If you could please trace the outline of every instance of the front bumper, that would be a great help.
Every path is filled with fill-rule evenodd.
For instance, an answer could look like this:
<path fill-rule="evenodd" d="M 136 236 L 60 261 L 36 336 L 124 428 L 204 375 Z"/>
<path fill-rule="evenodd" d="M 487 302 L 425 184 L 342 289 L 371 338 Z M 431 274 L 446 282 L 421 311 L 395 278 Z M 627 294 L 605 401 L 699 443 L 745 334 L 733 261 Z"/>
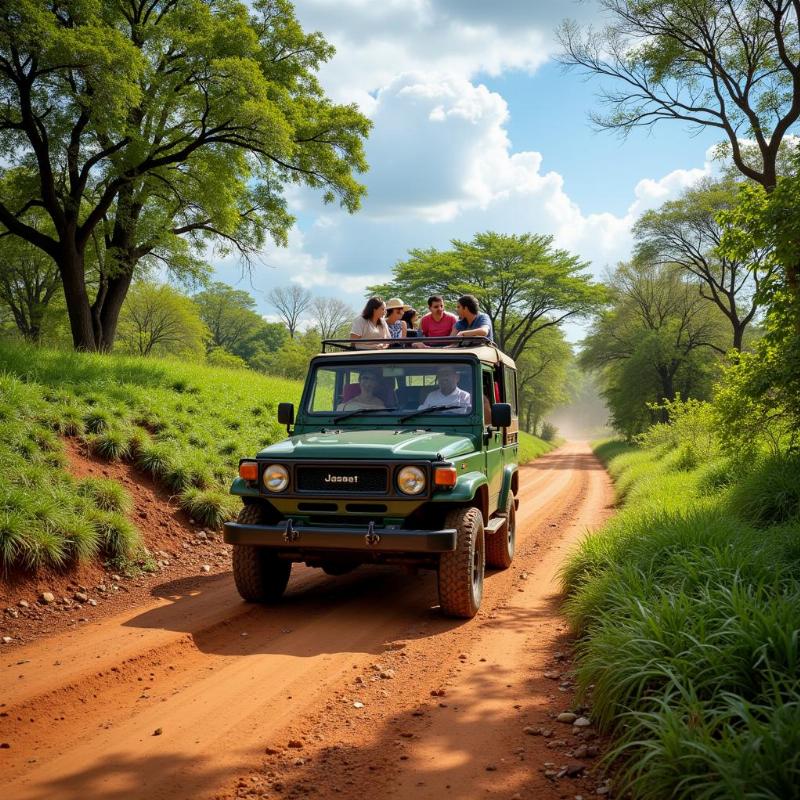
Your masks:
<path fill-rule="evenodd" d="M 279 549 L 310 550 L 409 553 L 437 553 L 455 551 L 457 534 L 456 529 L 428 530 L 414 530 L 371 528 L 364 529 L 305 526 L 295 526 L 289 521 L 274 525 L 263 525 L 229 522 L 224 524 L 224 542 L 231 544 L 253 545 Z"/>

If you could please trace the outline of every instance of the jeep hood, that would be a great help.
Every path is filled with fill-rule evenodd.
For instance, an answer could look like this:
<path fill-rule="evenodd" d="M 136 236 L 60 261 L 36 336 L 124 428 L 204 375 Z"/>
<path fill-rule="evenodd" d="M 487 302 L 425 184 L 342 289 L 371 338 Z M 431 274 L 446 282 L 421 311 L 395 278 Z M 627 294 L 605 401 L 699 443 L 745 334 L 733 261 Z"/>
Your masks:
<path fill-rule="evenodd" d="M 300 434 L 265 448 L 258 454 L 258 458 L 293 458 L 314 460 L 369 459 L 395 460 L 418 459 L 434 459 L 440 456 L 444 459 L 451 459 L 474 451 L 479 446 L 474 438 L 468 435 L 433 431 L 407 430 L 389 430 L 377 429 L 319 432 Z"/>

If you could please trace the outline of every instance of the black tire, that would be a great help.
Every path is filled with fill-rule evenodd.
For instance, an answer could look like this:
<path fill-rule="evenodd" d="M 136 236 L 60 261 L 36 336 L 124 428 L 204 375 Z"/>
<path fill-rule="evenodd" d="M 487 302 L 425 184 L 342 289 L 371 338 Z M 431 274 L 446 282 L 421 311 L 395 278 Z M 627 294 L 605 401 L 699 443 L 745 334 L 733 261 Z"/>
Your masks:
<path fill-rule="evenodd" d="M 456 508 L 447 514 L 445 527 L 457 529 L 457 543 L 455 551 L 444 553 L 440 556 L 438 575 L 438 588 L 440 605 L 444 615 L 462 618 L 471 618 L 475 616 L 481 604 L 485 566 L 484 531 L 482 515 L 478 508 Z"/>
<path fill-rule="evenodd" d="M 514 558 L 515 546 L 515 533 L 516 529 L 515 516 L 515 501 L 513 495 L 509 493 L 506 509 L 506 515 L 507 523 L 497 532 L 486 537 L 486 563 L 488 567 L 503 570 L 509 568 Z"/>
<path fill-rule="evenodd" d="M 232 566 L 236 588 L 243 599 L 249 602 L 264 603 L 276 602 L 283 594 L 288 584 L 292 565 L 290 561 L 279 558 L 272 550 L 256 546 L 233 544 Z M 264 522 L 265 514 L 261 506 L 255 504 L 244 506 L 238 516 L 237 522 L 248 524 L 258 524 Z"/>

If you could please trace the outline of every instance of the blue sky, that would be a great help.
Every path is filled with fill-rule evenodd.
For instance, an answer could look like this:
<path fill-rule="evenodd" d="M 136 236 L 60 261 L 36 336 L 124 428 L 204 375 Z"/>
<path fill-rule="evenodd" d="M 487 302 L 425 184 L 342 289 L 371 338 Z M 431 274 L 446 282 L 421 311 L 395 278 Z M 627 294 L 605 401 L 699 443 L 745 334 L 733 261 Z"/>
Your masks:
<path fill-rule="evenodd" d="M 543 169 L 556 171 L 563 176 L 568 193 L 585 213 L 609 212 L 623 216 L 631 200 L 634 188 L 641 178 L 660 176 L 675 170 L 702 164 L 706 150 L 719 140 L 717 132 L 704 131 L 699 135 L 673 123 L 663 123 L 648 130 L 641 129 L 624 138 L 612 133 L 595 130 L 588 117 L 588 110 L 600 108 L 596 96 L 599 83 L 595 80 L 587 81 L 572 71 L 566 72 L 561 65 L 551 61 L 531 75 L 516 69 L 496 77 L 478 76 L 489 89 L 502 95 L 510 107 L 510 119 L 506 126 L 514 149 L 535 149 L 544 155 Z"/>
<path fill-rule="evenodd" d="M 597 277 L 631 252 L 630 228 L 639 214 L 672 198 L 712 169 L 708 153 L 718 138 L 708 133 L 696 137 L 675 123 L 633 133 L 627 140 L 592 130 L 587 114 L 596 104 L 597 85 L 556 65 L 554 27 L 567 15 L 595 25 L 602 21 L 593 2 L 536 2 L 521 0 L 296 0 L 297 15 L 306 29 L 320 30 L 338 51 L 320 74 L 324 87 L 336 102 L 356 102 L 375 124 L 366 150 L 371 169 L 364 177 L 369 193 L 361 211 L 352 216 L 333 206 L 322 206 L 318 195 L 304 189 L 291 192 L 290 204 L 298 219 L 287 248 L 266 248 L 254 272 L 239 284 L 253 293 L 262 314 L 274 315 L 265 297 L 272 287 L 297 282 L 319 296 L 338 297 L 360 309 L 367 284 L 388 280 L 392 266 L 414 247 L 446 247 L 451 238 L 468 239 L 480 230 L 553 234 L 556 244 L 582 256 Z M 217 277 L 232 284 L 240 280 L 241 267 L 232 257 L 217 264 Z M 580 339 L 581 327 L 570 326 L 570 339 Z"/>

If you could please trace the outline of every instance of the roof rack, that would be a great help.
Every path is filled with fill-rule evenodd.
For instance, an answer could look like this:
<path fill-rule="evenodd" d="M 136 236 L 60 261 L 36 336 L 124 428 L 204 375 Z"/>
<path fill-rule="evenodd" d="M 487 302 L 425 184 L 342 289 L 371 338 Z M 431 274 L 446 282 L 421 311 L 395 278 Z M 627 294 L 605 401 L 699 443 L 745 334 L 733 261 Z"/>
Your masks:
<path fill-rule="evenodd" d="M 487 336 L 465 337 L 451 336 L 443 337 L 405 337 L 397 339 L 392 338 L 370 339 L 322 339 L 322 352 L 326 353 L 334 351 L 353 351 L 357 350 L 363 352 L 371 350 L 382 350 L 387 348 L 360 347 L 356 346 L 364 343 L 376 344 L 383 343 L 397 349 L 414 349 L 414 343 L 430 343 L 436 347 L 472 347 L 478 345 L 484 345 L 498 349 L 495 343 Z"/>

